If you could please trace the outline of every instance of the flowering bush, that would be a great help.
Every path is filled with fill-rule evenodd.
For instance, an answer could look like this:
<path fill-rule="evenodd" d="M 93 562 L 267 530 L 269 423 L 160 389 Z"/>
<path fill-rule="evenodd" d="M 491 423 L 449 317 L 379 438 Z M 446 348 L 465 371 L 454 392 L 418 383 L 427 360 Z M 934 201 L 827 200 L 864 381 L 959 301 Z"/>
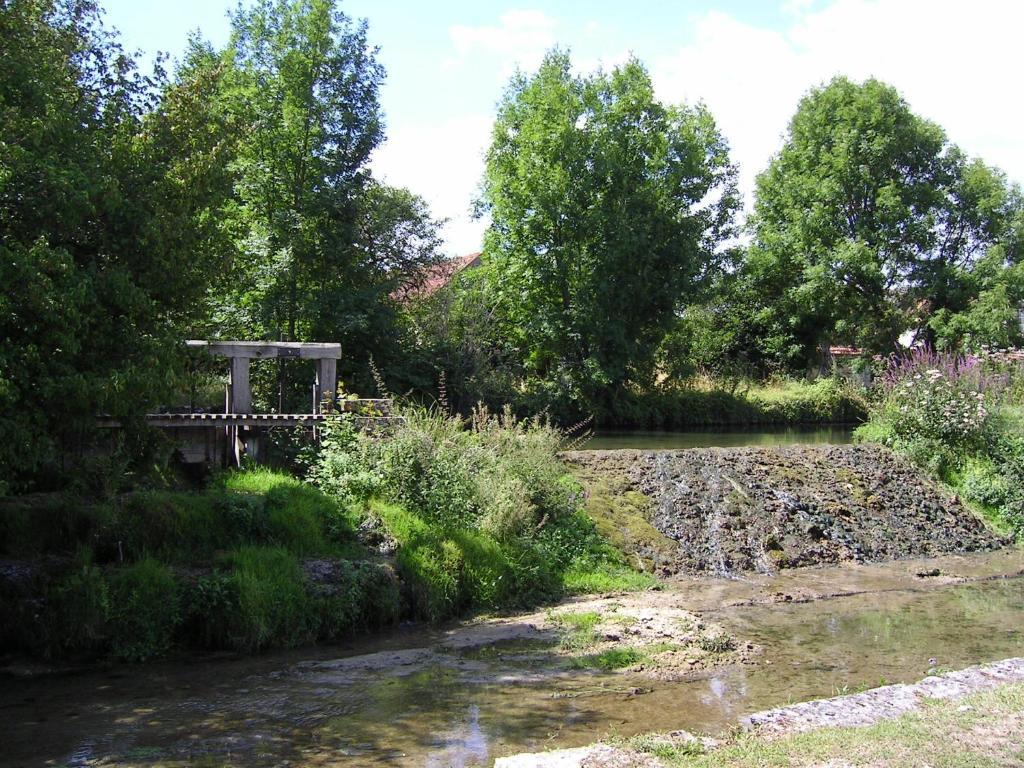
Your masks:
<path fill-rule="evenodd" d="M 1022 379 L 1022 357 L 1013 353 L 983 351 L 977 355 L 963 356 L 917 349 L 905 356 L 888 360 L 878 379 L 880 385 L 868 423 L 857 430 L 859 439 L 882 442 L 953 486 L 961 496 L 986 514 L 996 527 L 1024 537 L 1024 408 L 1021 403 Z"/>
<path fill-rule="evenodd" d="M 937 367 L 915 373 L 893 389 L 889 396 L 893 436 L 903 439 L 930 438 L 953 444 L 974 443 L 984 435 L 989 412 L 985 392 L 977 391 L 967 379 L 952 378 Z"/>

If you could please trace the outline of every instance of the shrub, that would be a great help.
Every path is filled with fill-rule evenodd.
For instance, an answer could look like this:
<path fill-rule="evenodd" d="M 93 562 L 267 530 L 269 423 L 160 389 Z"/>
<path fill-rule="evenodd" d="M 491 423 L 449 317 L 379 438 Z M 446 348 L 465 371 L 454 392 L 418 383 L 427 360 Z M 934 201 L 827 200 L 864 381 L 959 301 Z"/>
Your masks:
<path fill-rule="evenodd" d="M 564 438 L 560 431 L 537 419 L 520 421 L 507 409 L 497 416 L 479 406 L 468 420 L 423 410 L 403 411 L 404 422 L 384 436 L 361 436 L 343 418 L 328 427 L 310 476 L 321 488 L 351 503 L 363 504 L 368 516 L 379 518 L 398 545 L 396 558 L 411 614 L 434 621 L 450 617 L 467 608 L 525 607 L 561 596 L 564 572 L 572 566 L 576 575 L 614 562 L 621 570 L 629 570 L 582 512 L 583 489 L 566 471 L 558 455 Z"/>
<path fill-rule="evenodd" d="M 401 615 L 401 599 L 397 579 L 388 567 L 373 563 L 338 560 L 331 563 L 332 571 L 330 582 L 314 590 L 314 601 L 320 616 L 318 634 L 321 639 L 337 640 L 368 629 L 377 629 L 395 623 Z"/>
<path fill-rule="evenodd" d="M 1021 372 L 1012 373 L 1001 358 L 989 355 L 966 357 L 923 350 L 889 361 L 872 409 L 871 420 L 856 432 L 858 439 L 884 443 L 953 486 L 967 502 L 974 503 L 997 528 L 1013 530 L 1018 536 L 1024 535 L 1024 440 L 1021 436 L 1020 419 L 1022 411 L 1014 382 Z"/>
<path fill-rule="evenodd" d="M 351 541 L 354 537 L 354 523 L 344 506 L 315 487 L 292 476 L 263 468 L 254 468 L 243 471 L 229 473 L 223 480 L 224 489 L 240 494 L 254 494 L 263 498 L 266 512 L 264 534 L 268 543 L 279 545 L 299 554 L 326 551 L 329 541 L 339 543 Z"/>
<path fill-rule="evenodd" d="M 508 410 L 498 417 L 478 408 L 468 422 L 433 411 L 413 410 L 403 412 L 404 423 L 384 440 L 354 433 L 343 418 L 327 428 L 322 450 L 312 469 L 311 478 L 318 486 L 345 499 L 366 502 L 376 495 L 410 510 L 429 523 L 447 529 L 485 528 L 495 539 L 515 538 L 533 530 L 541 521 L 571 513 L 578 506 L 579 488 L 568 477 L 557 455 L 562 438 L 558 430 L 537 420 L 519 421 Z"/>
<path fill-rule="evenodd" d="M 19 557 L 51 553 L 74 554 L 80 547 L 90 545 L 99 529 L 110 514 L 109 504 L 85 504 L 71 497 L 60 494 L 41 494 L 34 496 L 13 497 L 0 502 L 0 552 Z"/>
<path fill-rule="evenodd" d="M 177 584 L 167 567 L 155 560 L 148 557 L 132 565 L 118 570 L 112 578 L 110 591 L 111 645 L 113 653 L 120 658 L 130 661 L 142 661 L 166 654 L 172 646 L 175 631 L 182 619 Z"/>
<path fill-rule="evenodd" d="M 41 630 L 45 635 L 48 655 L 58 655 L 98 652 L 106 642 L 106 628 L 111 605 L 110 592 L 101 570 L 93 564 L 91 552 L 84 549 L 79 551 L 75 563 L 69 571 L 55 580 L 46 590 L 44 597 L 47 608 L 47 617 Z"/>
<path fill-rule="evenodd" d="M 1013 490 L 1004 476 L 1000 474 L 992 461 L 973 459 L 967 462 L 960 480 L 960 489 L 962 494 L 966 499 L 990 508 L 998 508 L 1003 506 L 1011 500 Z"/>

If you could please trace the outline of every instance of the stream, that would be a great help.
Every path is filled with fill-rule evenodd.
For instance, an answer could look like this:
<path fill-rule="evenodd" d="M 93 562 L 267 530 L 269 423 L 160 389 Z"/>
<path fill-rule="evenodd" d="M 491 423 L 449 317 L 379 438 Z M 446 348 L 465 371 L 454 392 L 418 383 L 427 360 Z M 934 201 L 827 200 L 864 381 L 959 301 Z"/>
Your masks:
<path fill-rule="evenodd" d="M 0 678 L 0 766 L 214 765 L 477 766 L 511 753 L 581 745 L 609 736 L 678 729 L 714 733 L 735 726 L 745 714 L 772 706 L 923 677 L 933 662 L 941 669 L 952 669 L 1024 654 L 1024 552 L 1005 550 L 987 554 L 895 562 L 884 565 L 804 569 L 746 579 L 682 578 L 668 583 L 662 593 L 723 626 L 741 642 L 752 642 L 762 649 L 751 663 L 709 670 L 671 683 L 640 675 L 576 671 L 523 651 L 515 641 L 482 642 L 438 650 L 443 639 L 488 625 L 471 623 L 431 629 L 411 628 L 357 643 L 245 658 L 218 656 L 137 666 L 115 665 L 75 672 Z"/>
<path fill-rule="evenodd" d="M 676 450 L 692 448 L 721 447 L 772 446 L 806 444 L 848 444 L 852 442 L 854 427 L 849 425 L 761 428 L 739 428 L 729 429 L 718 427 L 702 430 L 672 431 L 611 430 L 598 432 L 581 446 L 580 450 L 608 450 L 627 449 L 650 450 Z"/>

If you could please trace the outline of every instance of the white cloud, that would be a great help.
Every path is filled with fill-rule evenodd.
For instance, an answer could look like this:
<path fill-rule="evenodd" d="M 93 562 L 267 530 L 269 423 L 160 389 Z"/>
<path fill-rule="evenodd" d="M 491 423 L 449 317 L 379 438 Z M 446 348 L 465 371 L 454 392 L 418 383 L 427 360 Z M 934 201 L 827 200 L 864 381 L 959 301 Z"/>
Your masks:
<path fill-rule="evenodd" d="M 483 171 L 483 155 L 489 142 L 492 119 L 491 115 L 468 115 L 449 119 L 433 125 L 407 124 L 392 127 L 388 141 L 374 154 L 372 164 L 375 175 L 388 183 L 407 187 L 426 198 L 435 217 L 450 219 L 442 231 L 449 256 L 470 253 L 480 249 L 486 224 L 470 217 L 470 206 Z"/>
<path fill-rule="evenodd" d="M 1024 119 L 1024 101 L 1016 97 L 1021 69 L 1017 39 L 1024 24 L 1024 4 L 979 0 L 966 4 L 949 0 L 837 0 L 825 7 L 810 9 L 803 3 L 791 3 L 795 18 L 781 31 L 754 27 L 721 12 L 710 12 L 697 21 L 693 43 L 651 65 L 659 97 L 667 100 L 706 101 L 730 141 L 734 157 L 741 165 L 741 186 L 749 195 L 755 178 L 781 144 L 781 137 L 802 93 L 840 73 L 859 80 L 874 76 L 896 86 L 917 113 L 938 122 L 964 150 L 1004 169 L 1013 179 L 1024 180 L 1024 145 L 1015 138 Z"/>
<path fill-rule="evenodd" d="M 504 82 L 518 67 L 526 71 L 535 69 L 540 63 L 546 51 L 555 45 L 555 35 L 556 21 L 541 10 L 510 10 L 499 17 L 499 24 L 473 27 L 462 25 L 451 26 L 450 34 L 457 56 L 445 62 L 446 69 L 471 62 L 478 67 L 481 58 L 498 62 L 498 78 Z"/>
<path fill-rule="evenodd" d="M 725 12 L 712 11 L 696 18 L 686 37 L 693 41 L 666 57 L 646 58 L 659 98 L 671 102 L 706 102 L 730 142 L 734 160 L 740 164 L 741 185 L 749 204 L 755 177 L 781 145 L 783 135 L 802 93 L 840 73 L 858 80 L 874 76 L 895 85 L 917 113 L 938 122 L 964 150 L 1004 169 L 1011 178 L 1024 183 L 1024 143 L 1018 139 L 1024 120 L 1024 101 L 1018 94 L 1021 73 L 1019 31 L 1024 28 L 1024 3 L 973 0 L 969 4 L 947 0 L 788 0 L 784 26 L 773 29 L 748 24 Z M 435 214 L 452 219 L 445 231 L 448 251 L 455 254 L 479 249 L 484 225 L 469 218 L 468 210 L 483 171 L 482 155 L 488 143 L 492 115 L 479 106 L 460 112 L 456 98 L 445 116 L 434 120 L 423 118 L 392 126 L 391 137 L 374 159 L 375 172 L 426 196 Z M 493 26 L 456 26 L 450 30 L 454 57 L 449 61 L 450 87 L 478 87 L 493 74 L 502 83 L 517 65 L 529 72 L 556 41 L 557 22 L 541 11 L 505 12 Z M 626 59 L 625 44 L 636 44 L 639 57 L 645 59 L 641 40 L 625 41 L 601 26 L 600 42 L 575 59 L 577 71 L 591 71 L 601 62 L 607 70 Z M 459 78 L 470 72 L 473 85 Z"/>

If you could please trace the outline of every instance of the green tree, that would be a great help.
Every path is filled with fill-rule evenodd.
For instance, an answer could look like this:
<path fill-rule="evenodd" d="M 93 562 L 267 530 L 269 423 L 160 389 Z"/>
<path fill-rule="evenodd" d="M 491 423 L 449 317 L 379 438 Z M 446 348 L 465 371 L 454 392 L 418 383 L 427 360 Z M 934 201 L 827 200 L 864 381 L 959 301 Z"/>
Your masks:
<path fill-rule="evenodd" d="M 917 329 L 928 335 L 927 319 L 933 311 L 965 305 L 963 274 L 992 247 L 1007 244 L 1020 197 L 997 171 L 964 156 L 937 125 L 914 114 L 895 89 L 874 79 L 859 84 L 840 77 L 802 98 L 782 149 L 759 179 L 752 227 L 754 238 L 744 269 L 744 290 L 760 299 L 748 318 L 765 359 L 784 366 L 801 366 L 813 361 L 821 344 L 851 343 L 879 353 L 893 350 L 902 332 Z"/>
<path fill-rule="evenodd" d="M 140 416 L 165 393 L 172 376 L 180 331 L 199 313 L 209 276 L 219 269 L 217 248 L 203 248 L 211 228 L 201 224 L 219 204 L 224 186 L 211 144 L 201 139 L 205 122 L 185 100 L 170 100 L 162 110 L 154 110 L 162 73 L 143 78 L 112 35 L 103 30 L 95 4 L 76 0 L 12 0 L 0 4 L 0 283 L 5 287 L 0 296 L 0 479 L 26 480 L 58 465 L 64 451 L 92 440 L 97 413 L 110 413 L 126 423 L 129 440 L 139 433 Z"/>
<path fill-rule="evenodd" d="M 565 393 L 593 400 L 600 390 L 650 378 L 655 351 L 677 310 L 726 259 L 720 244 L 730 233 L 737 204 L 734 169 L 729 162 L 726 144 L 705 107 L 666 107 L 654 98 L 650 77 L 636 59 L 608 73 L 574 76 L 567 53 L 549 52 L 535 75 L 515 75 L 502 99 L 487 155 L 480 207 L 492 217 L 484 249 L 493 262 L 495 285 L 508 325 L 505 331 L 512 346 L 520 350 L 528 371 Z"/>
<path fill-rule="evenodd" d="M 366 164 L 385 134 L 377 94 L 385 73 L 368 43 L 366 22 L 354 23 L 329 0 L 262 0 L 247 10 L 241 8 L 232 15 L 233 38 L 223 57 L 227 67 L 220 105 L 241 129 L 237 155 L 232 167 L 237 179 L 237 198 L 229 217 L 238 250 L 229 288 L 220 298 L 214 325 L 220 335 L 288 340 L 339 341 L 345 345 L 344 374 L 351 374 L 356 366 L 364 367 L 369 352 L 388 342 L 395 312 L 389 297 L 397 284 L 437 258 L 437 226 L 420 197 L 373 181 Z"/>
<path fill-rule="evenodd" d="M 429 294 L 410 301 L 403 315 L 404 323 L 405 377 L 401 379 L 402 386 L 416 388 L 420 393 L 439 395 L 438 389 L 443 377 L 446 401 L 453 411 L 467 413 L 480 401 L 497 411 L 507 404 L 515 402 L 524 373 L 520 351 L 512 346 L 506 333 L 509 323 L 503 310 L 500 291 L 496 290 L 493 265 L 486 259 L 482 265 L 456 273 L 449 284 Z"/>
<path fill-rule="evenodd" d="M 936 345 L 939 349 L 958 351 L 963 350 L 978 351 L 983 347 L 998 349 L 1012 348 L 1024 345 L 1024 332 L 1022 320 L 1024 309 L 1024 263 L 1008 265 L 1002 260 L 1002 253 L 996 249 L 979 262 L 974 269 L 961 275 L 960 282 L 970 296 L 965 305 L 958 309 L 942 308 L 929 319 L 929 329 L 934 333 Z"/>

